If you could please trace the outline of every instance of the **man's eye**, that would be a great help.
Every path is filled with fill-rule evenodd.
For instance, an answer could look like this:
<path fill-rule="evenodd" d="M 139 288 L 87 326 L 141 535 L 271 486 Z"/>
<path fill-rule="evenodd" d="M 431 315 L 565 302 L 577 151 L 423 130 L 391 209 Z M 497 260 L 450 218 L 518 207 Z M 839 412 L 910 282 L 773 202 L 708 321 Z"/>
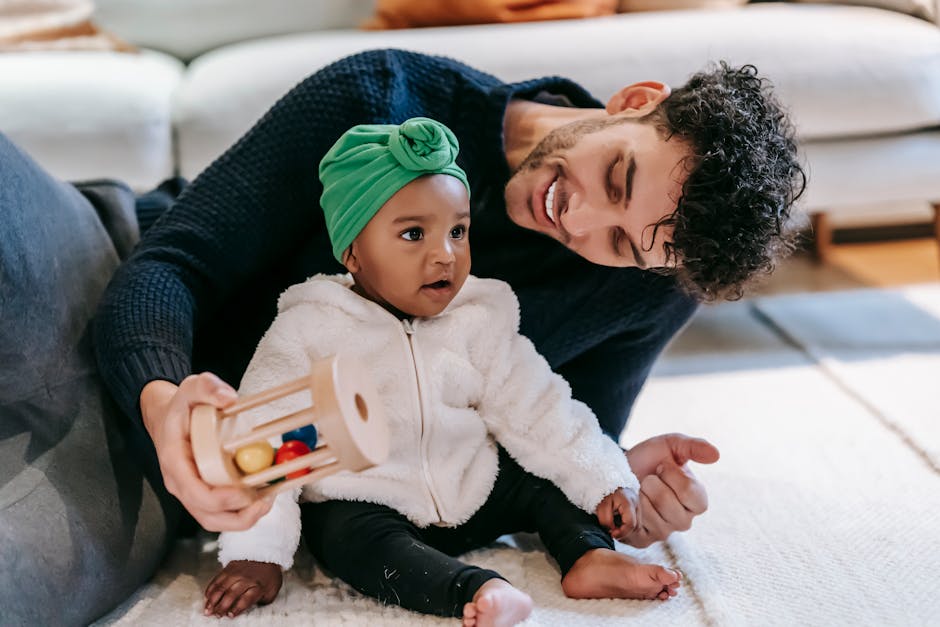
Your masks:
<path fill-rule="evenodd" d="M 409 229 L 402 232 L 401 235 L 402 238 L 408 241 L 417 241 L 423 238 L 423 230 L 418 227 L 414 227 Z"/>
<path fill-rule="evenodd" d="M 622 196 L 621 190 L 614 180 L 614 171 L 617 165 L 621 162 L 621 158 L 618 157 L 609 165 L 607 173 L 607 188 L 611 201 L 615 203 L 619 203 Z"/>
<path fill-rule="evenodd" d="M 456 239 L 461 239 L 465 236 L 467 229 L 464 225 L 458 225 L 453 227 L 450 234 L 451 238 Z"/>
<path fill-rule="evenodd" d="M 616 256 L 621 257 L 623 256 L 622 243 L 624 232 L 621 228 L 614 228 L 611 236 L 613 252 Z"/>

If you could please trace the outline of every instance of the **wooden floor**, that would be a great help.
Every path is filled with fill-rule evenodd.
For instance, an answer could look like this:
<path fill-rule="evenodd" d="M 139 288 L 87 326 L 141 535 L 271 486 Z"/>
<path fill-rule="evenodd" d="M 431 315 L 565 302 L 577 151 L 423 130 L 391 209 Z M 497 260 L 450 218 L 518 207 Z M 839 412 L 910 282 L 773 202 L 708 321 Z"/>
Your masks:
<path fill-rule="evenodd" d="M 940 281 L 940 244 L 933 238 L 916 239 L 834 245 L 830 261 L 824 264 L 816 262 L 808 251 L 801 251 L 783 262 L 776 272 L 753 291 L 754 295 L 763 295 L 798 292 L 839 290 L 869 287 L 886 287 Z"/>

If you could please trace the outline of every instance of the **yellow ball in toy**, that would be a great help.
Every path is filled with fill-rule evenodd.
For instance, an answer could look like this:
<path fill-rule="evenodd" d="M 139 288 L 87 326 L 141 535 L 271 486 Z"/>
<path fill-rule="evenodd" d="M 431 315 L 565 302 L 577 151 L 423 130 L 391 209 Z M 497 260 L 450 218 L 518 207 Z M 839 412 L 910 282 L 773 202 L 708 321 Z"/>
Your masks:
<path fill-rule="evenodd" d="M 242 447 L 238 449 L 235 455 L 235 463 L 241 471 L 247 474 L 259 471 L 271 466 L 273 462 L 275 453 L 273 448 L 267 441 L 259 441 Z"/>

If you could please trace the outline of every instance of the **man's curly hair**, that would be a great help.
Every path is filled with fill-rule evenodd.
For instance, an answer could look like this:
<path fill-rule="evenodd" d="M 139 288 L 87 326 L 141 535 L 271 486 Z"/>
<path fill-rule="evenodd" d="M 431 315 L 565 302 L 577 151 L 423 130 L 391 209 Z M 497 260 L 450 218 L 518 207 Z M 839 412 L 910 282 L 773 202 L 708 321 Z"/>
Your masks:
<path fill-rule="evenodd" d="M 735 69 L 724 62 L 692 76 L 684 86 L 675 89 L 654 111 L 640 120 L 654 125 L 666 139 L 675 138 L 687 143 L 693 151 L 684 164 L 689 173 L 675 211 L 652 227 L 673 227 L 671 241 L 666 243 L 667 258 L 677 263 L 673 273 L 685 289 L 702 301 L 740 298 L 747 284 L 758 275 L 771 273 L 777 261 L 793 249 L 793 236 L 783 230 L 793 204 L 806 187 L 806 176 L 797 159 L 795 131 L 787 115 L 770 90 L 769 82 L 757 75 L 757 69 L 749 64 Z"/>

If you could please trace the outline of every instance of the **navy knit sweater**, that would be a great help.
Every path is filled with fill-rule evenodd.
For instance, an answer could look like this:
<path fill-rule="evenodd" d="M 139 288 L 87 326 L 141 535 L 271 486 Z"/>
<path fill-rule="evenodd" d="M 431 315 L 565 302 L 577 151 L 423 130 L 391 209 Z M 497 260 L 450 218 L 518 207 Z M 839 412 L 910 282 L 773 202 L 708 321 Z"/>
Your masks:
<path fill-rule="evenodd" d="M 468 174 L 472 193 L 472 273 L 509 282 L 520 300 L 523 332 L 557 371 L 569 380 L 575 397 L 593 407 L 605 432 L 615 436 L 621 432 L 635 398 L 657 354 L 694 311 L 694 302 L 678 290 L 671 279 L 635 269 L 616 269 L 592 265 L 548 237 L 513 225 L 506 214 L 503 191 L 510 174 L 503 150 L 503 118 L 509 99 L 562 96 L 574 107 L 601 107 L 600 103 L 573 82 L 555 77 L 509 84 L 449 59 L 387 49 L 364 53 L 338 61 L 307 78 L 280 100 L 250 131 L 197 178 L 143 238 L 133 255 L 118 271 L 104 297 L 96 323 L 96 345 L 100 369 L 116 400 L 128 415 L 139 417 L 139 394 L 148 381 L 161 378 L 177 383 L 190 373 L 209 370 L 236 386 L 259 340 L 275 316 L 277 297 L 285 288 L 312 275 L 345 271 L 333 258 L 319 199 L 322 189 L 316 170 L 323 155 L 345 130 L 360 123 L 397 123 L 418 115 L 440 120 L 455 132 L 461 147 L 458 163 Z"/>

